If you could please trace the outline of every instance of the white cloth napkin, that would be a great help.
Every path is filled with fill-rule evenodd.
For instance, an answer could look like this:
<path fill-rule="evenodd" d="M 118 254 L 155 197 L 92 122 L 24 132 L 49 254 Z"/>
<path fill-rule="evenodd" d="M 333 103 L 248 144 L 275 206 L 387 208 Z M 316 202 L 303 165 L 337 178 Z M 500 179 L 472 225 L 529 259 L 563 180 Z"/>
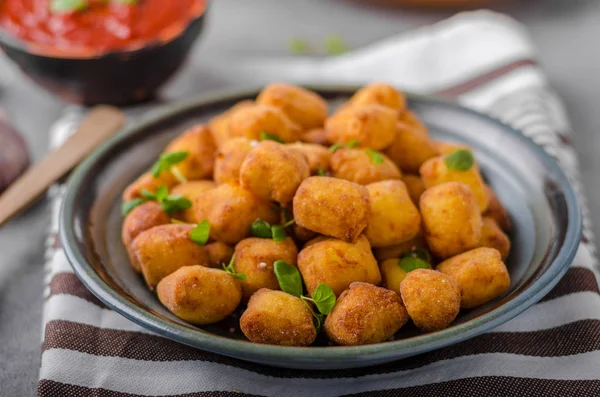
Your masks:
<path fill-rule="evenodd" d="M 152 334 L 105 307 L 76 279 L 56 239 L 58 210 L 62 187 L 54 187 L 53 223 L 49 240 L 44 342 L 39 387 L 40 396 L 293 396 L 302 397 L 356 395 L 366 396 L 477 395 L 538 395 L 543 396 L 600 395 L 600 341 L 600 297 L 592 266 L 596 263 L 587 213 L 583 240 L 572 267 L 552 292 L 532 308 L 494 330 L 465 342 L 427 354 L 381 366 L 347 371 L 302 371 L 272 368 L 248 363 L 192 349 Z M 378 80 L 389 81 L 406 90 L 452 96 L 465 105 L 495 116 L 521 130 L 556 158 L 579 190 L 577 157 L 569 142 L 570 128 L 562 106 L 535 62 L 534 49 L 523 27 L 508 17 L 488 12 L 475 12 L 456 16 L 446 21 L 335 58 L 317 59 L 313 58 L 253 60 L 212 65 L 234 85 L 238 81 L 262 83 L 273 81 L 363 83 Z M 77 121 L 77 111 L 70 111 L 53 128 L 53 143 L 58 146 L 70 132 Z"/>

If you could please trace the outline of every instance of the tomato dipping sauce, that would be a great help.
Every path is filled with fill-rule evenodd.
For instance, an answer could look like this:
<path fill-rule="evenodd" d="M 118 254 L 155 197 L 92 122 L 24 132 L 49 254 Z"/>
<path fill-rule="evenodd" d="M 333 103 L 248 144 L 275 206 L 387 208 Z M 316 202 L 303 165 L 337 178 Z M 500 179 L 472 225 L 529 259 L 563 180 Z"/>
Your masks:
<path fill-rule="evenodd" d="M 51 12 L 51 0 L 0 0 L 0 27 L 15 37 L 26 42 L 30 51 L 57 56 L 78 57 L 89 57 L 113 51 L 132 50 L 142 47 L 152 42 L 167 42 L 181 34 L 192 20 L 203 14 L 206 6 L 206 0 L 145 0 L 133 1 L 131 5 L 126 1 L 110 0 L 85 0 L 85 9 L 68 12 Z"/>

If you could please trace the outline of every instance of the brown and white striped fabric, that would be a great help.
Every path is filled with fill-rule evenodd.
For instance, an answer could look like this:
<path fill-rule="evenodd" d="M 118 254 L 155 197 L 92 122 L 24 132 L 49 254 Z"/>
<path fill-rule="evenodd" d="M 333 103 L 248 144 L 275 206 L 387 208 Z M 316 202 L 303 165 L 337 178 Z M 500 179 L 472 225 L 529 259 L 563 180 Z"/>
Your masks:
<path fill-rule="evenodd" d="M 600 396 L 600 294 L 594 273 L 595 255 L 589 223 L 586 218 L 584 237 L 572 267 L 555 288 L 540 302 L 519 316 L 492 331 L 459 344 L 398 362 L 362 369 L 327 371 L 306 371 L 273 368 L 245 362 L 193 349 L 155 335 L 130 322 L 98 301 L 75 277 L 56 239 L 58 209 L 63 187 L 55 186 L 51 193 L 54 199 L 52 230 L 49 238 L 47 283 L 42 362 L 39 385 L 39 396 L 104 396 L 108 397 L 143 396 L 310 396 L 500 396 Z M 520 26 L 506 17 L 489 13 L 462 14 L 437 25 L 332 60 L 260 61 L 244 63 L 243 69 L 236 70 L 235 77 L 251 74 L 254 81 L 266 82 L 272 80 L 363 82 L 375 80 L 388 80 L 403 88 L 424 92 L 436 92 L 455 97 L 464 104 L 488 113 L 520 129 L 559 161 L 579 190 L 577 157 L 569 142 L 570 129 L 561 104 L 536 65 L 531 44 Z M 53 128 L 55 144 L 59 144 L 77 123 L 78 111 L 67 110 L 66 115 Z M 235 74 L 224 69 L 228 76 Z"/>

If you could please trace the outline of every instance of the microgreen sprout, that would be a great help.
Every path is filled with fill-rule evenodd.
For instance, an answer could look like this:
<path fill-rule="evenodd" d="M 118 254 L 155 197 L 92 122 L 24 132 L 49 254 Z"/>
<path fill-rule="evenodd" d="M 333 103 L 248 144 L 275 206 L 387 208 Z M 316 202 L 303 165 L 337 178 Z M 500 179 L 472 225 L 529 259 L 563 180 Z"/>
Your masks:
<path fill-rule="evenodd" d="M 292 220 L 280 225 L 271 225 L 267 222 L 260 219 L 256 219 L 251 225 L 250 230 L 252 236 L 262 238 L 272 238 L 276 242 L 280 242 L 286 239 L 287 235 L 285 229 L 296 222 Z"/>
<path fill-rule="evenodd" d="M 360 146 L 360 142 L 356 139 L 352 139 L 346 143 L 346 148 L 355 148 Z"/>
<path fill-rule="evenodd" d="M 122 214 L 125 216 L 136 207 L 148 201 L 155 201 L 160 204 L 164 212 L 171 214 L 185 210 L 190 208 L 192 204 L 191 201 L 181 195 L 170 195 L 166 186 L 160 186 L 155 193 L 144 189 L 141 192 L 141 198 L 135 198 L 122 204 Z"/>
<path fill-rule="evenodd" d="M 264 238 L 271 238 L 272 236 L 271 225 L 267 222 L 260 219 L 255 220 L 251 225 L 251 235 L 255 237 Z"/>
<path fill-rule="evenodd" d="M 158 178 L 162 172 L 169 172 L 181 183 L 187 182 L 187 180 L 179 170 L 176 165 L 182 162 L 188 155 L 188 151 L 182 151 L 178 152 L 164 153 L 160 155 L 158 160 L 153 164 L 151 171 L 153 177 Z"/>
<path fill-rule="evenodd" d="M 278 135 L 266 132 L 265 133 L 264 131 L 260 133 L 260 141 L 269 140 L 271 140 L 280 143 L 285 143 L 285 141 L 280 137 Z"/>
<path fill-rule="evenodd" d="M 273 225 L 271 229 L 273 241 L 278 242 L 280 242 L 286 239 L 287 237 L 285 230 L 282 225 Z"/>
<path fill-rule="evenodd" d="M 85 10 L 89 5 L 87 0 L 51 0 L 49 3 L 49 8 L 52 13 L 59 14 L 66 14 Z"/>
<path fill-rule="evenodd" d="M 190 239 L 199 245 L 204 246 L 208 242 L 210 235 L 210 223 L 206 220 L 202 220 L 190 233 Z"/>
<path fill-rule="evenodd" d="M 329 147 L 330 152 L 334 153 L 338 150 L 344 148 L 350 149 L 357 148 L 361 146 L 360 141 L 356 139 L 351 139 L 353 140 L 350 140 L 344 144 L 340 143 L 337 143 Z M 365 150 L 369 150 L 371 149 L 367 149 Z"/>
<path fill-rule="evenodd" d="M 123 216 L 125 216 L 129 214 L 133 209 L 142 204 L 146 201 L 145 199 L 141 198 L 136 198 L 123 203 L 121 210 Z"/>
<path fill-rule="evenodd" d="M 228 265 L 223 264 L 223 269 L 224 271 L 241 280 L 245 280 L 246 278 L 246 274 L 242 273 L 236 273 L 235 268 L 234 270 L 235 258 L 235 254 L 234 254 L 231 259 Z"/>
<path fill-rule="evenodd" d="M 83 11 L 89 8 L 91 0 L 50 0 L 49 4 L 49 8 L 52 13 L 59 14 L 67 14 L 75 12 Z M 124 5 L 132 6 L 137 4 L 140 0 L 103 0 L 102 3 L 106 4 L 110 3 L 114 3 Z"/>
<path fill-rule="evenodd" d="M 338 150 L 342 148 L 343 148 L 343 144 L 339 143 L 337 143 L 330 146 L 329 150 L 331 153 L 335 153 Z"/>
<path fill-rule="evenodd" d="M 383 158 L 382 154 L 369 148 L 366 148 L 365 151 L 370 158 L 373 164 L 377 164 L 375 165 L 381 164 L 384 162 L 384 158 Z"/>
<path fill-rule="evenodd" d="M 472 168 L 475 162 L 474 156 L 470 150 L 463 149 L 459 149 L 446 156 L 444 159 L 444 163 L 445 163 L 448 169 L 456 171 L 467 171 Z"/>
<path fill-rule="evenodd" d="M 402 253 L 402 254 L 398 260 L 398 265 L 407 273 L 414 270 L 419 269 L 431 269 L 431 256 L 427 250 L 420 248 L 413 248 L 411 251 Z"/>
<path fill-rule="evenodd" d="M 316 328 L 320 329 L 323 323 L 324 316 L 330 313 L 335 305 L 336 301 L 336 296 L 332 289 L 327 284 L 319 284 L 310 297 L 303 295 L 303 287 L 302 278 L 297 268 L 282 260 L 278 260 L 274 262 L 274 271 L 282 291 L 299 298 L 304 302 L 315 318 L 316 324 Z M 316 306 L 317 311 L 314 310 L 313 305 Z"/>

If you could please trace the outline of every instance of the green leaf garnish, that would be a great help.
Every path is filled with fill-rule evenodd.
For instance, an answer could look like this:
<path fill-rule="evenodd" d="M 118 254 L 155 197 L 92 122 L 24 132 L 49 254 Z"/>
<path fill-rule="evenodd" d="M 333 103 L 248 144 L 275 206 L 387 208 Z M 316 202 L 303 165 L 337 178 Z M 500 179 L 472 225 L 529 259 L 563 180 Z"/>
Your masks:
<path fill-rule="evenodd" d="M 377 165 L 377 164 L 381 164 L 384 162 L 384 158 L 383 157 L 380 153 L 369 148 L 365 149 L 365 151 L 369 156 L 370 157 L 372 162 Z"/>
<path fill-rule="evenodd" d="M 419 258 L 429 263 L 431 262 L 431 256 L 428 250 L 421 248 L 413 248 L 413 249 L 407 252 L 403 252 L 400 257 L 400 258 L 413 257 Z"/>
<path fill-rule="evenodd" d="M 287 235 L 284 229 L 296 223 L 293 219 L 289 221 L 282 225 L 275 225 L 271 226 L 268 222 L 258 219 L 251 224 L 251 235 L 255 237 L 264 238 L 272 238 L 276 242 L 280 242 L 286 239 Z"/>
<path fill-rule="evenodd" d="M 348 141 L 345 145 L 341 143 L 337 143 L 329 147 L 330 152 L 334 153 L 338 150 L 342 148 L 346 148 L 350 149 L 359 147 L 360 146 L 360 142 L 356 139 L 351 139 L 353 140 Z M 372 150 L 370 149 L 365 149 L 368 150 Z"/>
<path fill-rule="evenodd" d="M 294 223 L 295 225 L 295 220 L 293 219 L 283 224 L 282 227 L 285 228 L 292 226 Z"/>
<path fill-rule="evenodd" d="M 278 135 L 266 132 L 261 132 L 260 135 L 260 141 L 269 140 L 271 140 L 280 143 L 285 143 L 285 141 L 281 138 Z"/>
<path fill-rule="evenodd" d="M 360 146 L 360 142 L 358 140 L 354 139 L 347 142 L 346 147 L 349 148 L 354 148 Z"/>
<path fill-rule="evenodd" d="M 138 0 L 114 0 L 112 1 L 119 4 L 128 5 L 135 5 L 140 1 Z"/>
<path fill-rule="evenodd" d="M 426 261 L 427 262 L 431 262 L 431 255 L 428 250 L 427 250 L 423 248 L 415 248 L 413 251 L 416 256 Z"/>
<path fill-rule="evenodd" d="M 191 208 L 192 204 L 191 201 L 181 195 L 170 195 L 166 186 L 160 186 L 155 193 L 142 189 L 140 193 L 142 197 L 123 203 L 122 208 L 122 214 L 125 216 L 134 208 L 147 201 L 156 201 L 161 207 L 165 213 L 170 214 L 176 213 Z"/>
<path fill-rule="evenodd" d="M 309 302 L 314 302 L 312 299 L 305 296 L 301 296 L 300 299 L 304 302 L 306 306 L 314 317 L 314 325 L 318 332 L 320 331 L 323 324 L 324 318 L 325 316 L 317 311 L 315 311 L 311 303 Z"/>
<path fill-rule="evenodd" d="M 88 1 L 84 0 L 51 0 L 49 4 L 49 8 L 52 13 L 61 14 L 65 14 L 85 10 L 88 6 Z"/>
<path fill-rule="evenodd" d="M 187 181 L 187 179 L 181 172 L 178 168 L 177 166 L 171 166 L 170 170 L 173 176 L 181 183 L 186 183 Z"/>
<path fill-rule="evenodd" d="M 145 189 L 142 189 L 141 192 L 140 191 L 142 197 L 148 200 L 156 200 L 157 198 L 156 194 Z"/>
<path fill-rule="evenodd" d="M 323 325 L 324 319 L 325 316 L 323 314 L 317 313 L 311 310 L 315 320 L 315 327 L 317 330 L 318 333 L 321 329 Z"/>
<path fill-rule="evenodd" d="M 335 153 L 335 152 L 343 147 L 344 146 L 340 143 L 335 143 L 337 144 L 331 145 L 329 149 L 331 153 Z"/>
<path fill-rule="evenodd" d="M 444 161 L 448 169 L 456 171 L 466 171 L 472 168 L 475 162 L 474 157 L 470 150 L 460 149 L 453 152 L 444 158 Z"/>
<path fill-rule="evenodd" d="M 398 265 L 407 273 L 414 270 L 419 269 L 431 269 L 431 265 L 427 262 L 420 258 L 411 256 L 406 257 L 398 259 Z"/>
<path fill-rule="evenodd" d="M 282 291 L 299 298 L 305 303 L 315 319 L 317 330 L 320 330 L 323 323 L 324 315 L 329 314 L 335 305 L 336 301 L 336 297 L 332 289 L 325 284 L 319 284 L 313 293 L 311 298 L 302 295 L 303 289 L 302 277 L 298 269 L 282 260 L 278 260 L 274 262 L 274 271 L 280 287 Z M 313 309 L 312 304 L 318 308 L 318 313 Z"/>
<path fill-rule="evenodd" d="M 245 280 L 246 278 L 246 274 L 242 273 L 229 273 L 231 274 L 235 277 L 241 280 Z"/>
<path fill-rule="evenodd" d="M 271 238 L 277 243 L 286 239 L 287 235 L 285 231 L 285 228 L 297 222 L 292 219 L 292 220 L 281 225 L 275 225 L 271 226 L 268 222 L 266 222 L 261 219 L 256 219 L 250 226 L 250 232 L 254 237 L 267 238 Z"/>
<path fill-rule="evenodd" d="M 191 201 L 181 195 L 170 195 L 166 186 L 159 187 L 155 193 L 153 193 L 145 189 L 144 188 L 141 192 L 142 197 L 147 201 L 155 201 L 160 204 L 162 208 L 167 214 L 171 214 L 189 209 L 192 205 Z"/>
<path fill-rule="evenodd" d="M 159 202 L 160 202 L 166 199 L 169 193 L 168 190 L 169 189 L 165 186 L 160 186 L 154 194 L 155 199 Z"/>
<path fill-rule="evenodd" d="M 286 239 L 287 237 L 284 226 L 282 225 L 274 225 L 271 227 L 272 237 L 275 242 L 280 242 Z"/>
<path fill-rule="evenodd" d="M 325 314 L 329 314 L 335 305 L 336 301 L 336 296 L 332 289 L 326 284 L 323 283 L 318 285 L 311 295 L 312 299 L 320 313 Z"/>
<path fill-rule="evenodd" d="M 190 239 L 197 244 L 203 246 L 208 242 L 210 235 L 210 223 L 206 220 L 202 220 L 190 233 Z"/>
<path fill-rule="evenodd" d="M 297 268 L 293 266 L 282 260 L 276 260 L 274 263 L 274 272 L 278 280 L 279 285 L 282 291 L 297 297 L 301 297 L 303 289 L 302 283 L 302 279 L 300 273 Z"/>
<path fill-rule="evenodd" d="M 161 155 L 162 160 L 167 164 L 172 165 L 178 164 L 182 161 L 188 156 L 188 152 L 186 151 L 178 151 L 180 152 L 175 152 L 165 153 Z"/>
<path fill-rule="evenodd" d="M 153 164 L 151 171 L 153 177 L 155 178 L 159 177 L 162 172 L 174 171 L 174 166 L 178 164 L 184 160 L 188 155 L 188 151 L 182 151 L 176 152 L 164 153 L 160 155 L 158 160 Z M 178 169 L 173 174 L 180 182 L 185 183 L 185 179 L 180 173 Z M 184 178 L 183 182 L 180 178 Z M 177 173 L 179 175 L 174 175 Z"/>
<path fill-rule="evenodd" d="M 304 302 L 304 303 L 313 316 L 315 321 L 314 325 L 317 330 L 317 332 L 321 331 L 321 327 L 323 326 L 323 320 L 326 316 L 322 314 L 315 310 L 310 302 L 315 302 L 310 298 L 305 297 L 304 295 L 299 298 Z"/>
<path fill-rule="evenodd" d="M 255 237 L 264 238 L 270 238 L 272 237 L 271 226 L 269 223 L 260 219 L 257 219 L 252 223 L 250 228 L 251 230 L 251 235 Z"/>
<path fill-rule="evenodd" d="M 320 176 L 326 176 L 326 172 L 323 168 L 319 167 L 317 170 L 317 175 Z"/>
<path fill-rule="evenodd" d="M 349 49 L 341 37 L 336 35 L 331 35 L 326 38 L 325 43 L 326 50 L 328 54 L 333 55 L 338 55 L 347 52 Z"/>
<path fill-rule="evenodd" d="M 121 210 L 122 210 L 122 215 L 125 216 L 129 214 L 133 209 L 147 201 L 145 199 L 141 198 L 137 198 L 123 203 Z"/>
<path fill-rule="evenodd" d="M 323 323 L 324 315 L 329 314 L 335 305 L 336 301 L 336 297 L 332 289 L 325 284 L 319 284 L 312 294 L 311 298 L 302 295 L 303 289 L 302 278 L 299 270 L 295 267 L 282 260 L 278 260 L 274 262 L 274 272 L 278 280 L 281 290 L 289 294 L 300 298 L 307 306 L 315 318 L 315 326 L 319 331 Z M 317 307 L 318 312 L 315 312 L 310 301 Z"/>
<path fill-rule="evenodd" d="M 307 40 L 299 38 L 292 38 L 289 42 L 289 49 L 293 54 L 297 54 L 298 55 L 307 53 L 309 49 L 309 45 Z"/>
<path fill-rule="evenodd" d="M 234 268 L 235 258 L 235 254 L 234 254 L 231 259 L 228 265 L 223 264 L 223 270 L 229 274 L 241 280 L 245 280 L 247 276 L 243 273 L 236 273 L 235 269 Z"/>
<path fill-rule="evenodd" d="M 180 212 L 185 210 L 191 208 L 192 204 L 191 201 L 181 195 L 169 195 L 159 202 L 166 213 L 169 214 Z"/>
<path fill-rule="evenodd" d="M 154 178 L 156 178 L 162 173 L 163 169 L 163 164 L 162 164 L 159 159 L 158 161 L 154 163 L 151 169 L 151 173 Z"/>

